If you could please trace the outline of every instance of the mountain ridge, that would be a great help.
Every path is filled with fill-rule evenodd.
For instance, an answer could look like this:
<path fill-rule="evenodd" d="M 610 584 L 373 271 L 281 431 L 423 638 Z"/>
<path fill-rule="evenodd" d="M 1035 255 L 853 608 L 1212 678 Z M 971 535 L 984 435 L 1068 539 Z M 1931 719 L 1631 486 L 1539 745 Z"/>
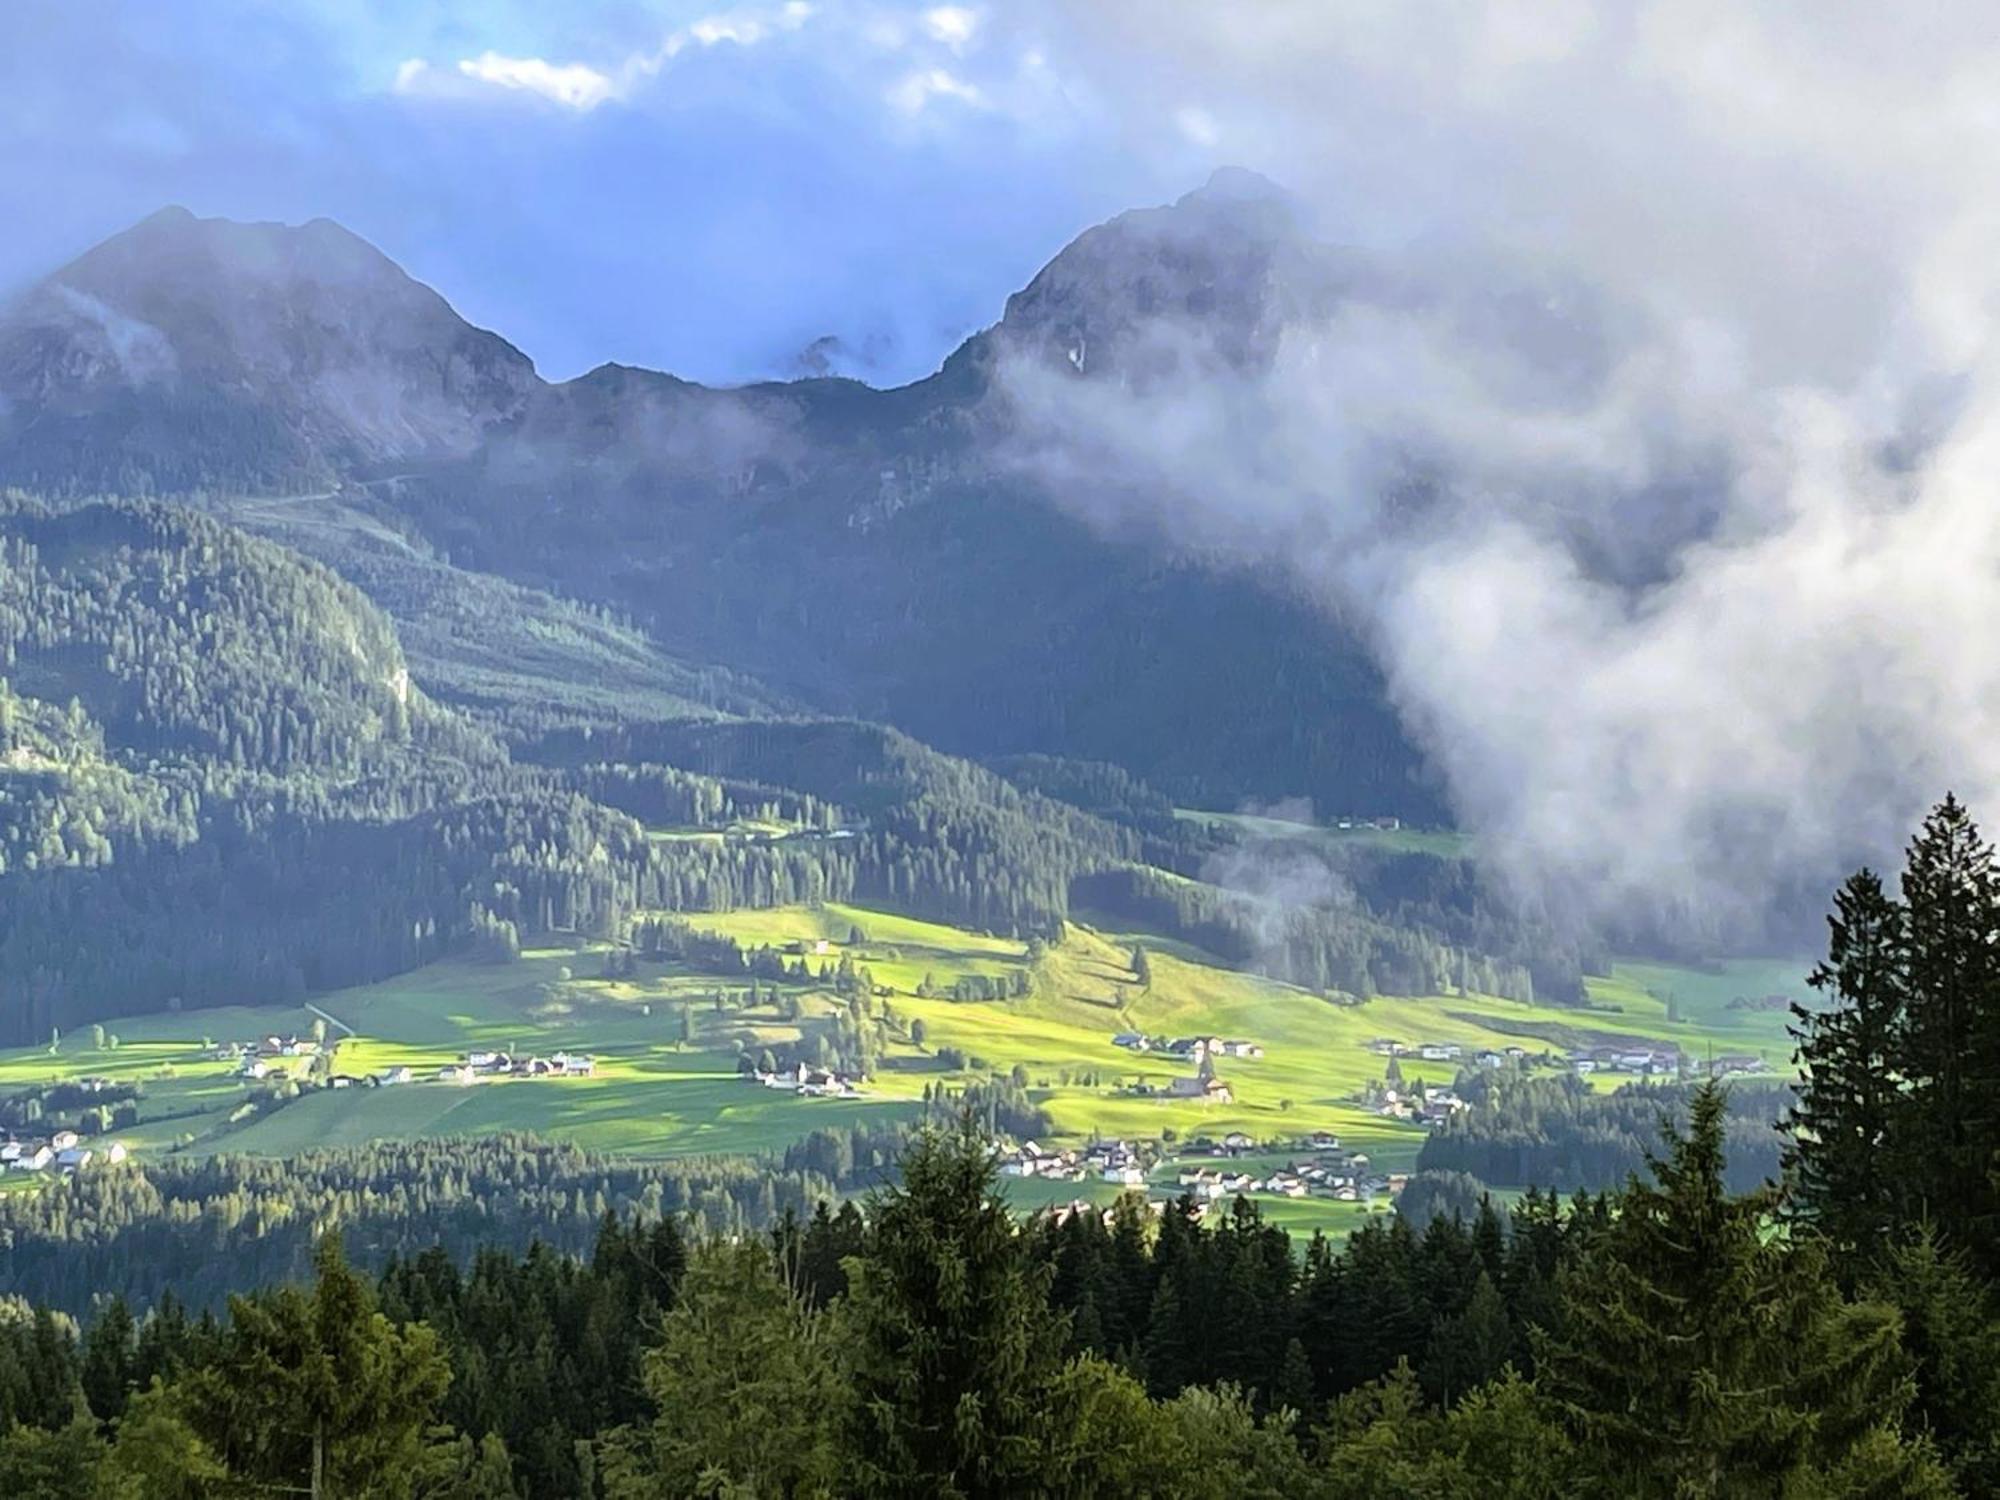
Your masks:
<path fill-rule="evenodd" d="M 674 655 L 744 674 L 817 711 L 883 719 L 955 754 L 1073 753 L 1122 765 L 1184 799 L 1212 805 L 1303 794 L 1326 806 L 1441 820 L 1440 798 L 1400 729 L 1368 652 L 1346 628 L 1273 577 L 1173 548 L 1160 535 L 1107 533 L 1018 463 L 999 374 L 1006 360 L 1040 361 L 1062 379 L 1137 381 L 1168 372 L 1146 330 L 1165 319 L 1210 356 L 1247 369 L 1266 362 L 1291 311 L 1340 294 L 1347 261 L 1309 238 L 1280 189 L 1247 175 L 1224 174 L 1173 204 L 1123 215 L 1078 237 L 930 377 L 891 389 L 829 377 L 718 388 L 611 361 L 569 381 L 544 382 L 519 350 L 461 320 L 446 301 L 337 225 L 236 226 L 167 210 L 126 234 L 168 246 L 143 258 L 167 287 L 128 286 L 133 241 L 89 252 L 0 314 L 0 482 L 54 492 L 334 493 L 366 484 L 370 506 L 456 566 L 629 615 Z M 102 326 L 58 305 L 64 274 L 119 316 L 141 311 L 171 352 L 169 375 L 118 382 Z M 65 331 L 83 351 L 81 376 L 47 393 L 23 372 L 37 352 L 59 372 Z M 379 305 L 335 308 L 338 292 L 359 283 Z"/>

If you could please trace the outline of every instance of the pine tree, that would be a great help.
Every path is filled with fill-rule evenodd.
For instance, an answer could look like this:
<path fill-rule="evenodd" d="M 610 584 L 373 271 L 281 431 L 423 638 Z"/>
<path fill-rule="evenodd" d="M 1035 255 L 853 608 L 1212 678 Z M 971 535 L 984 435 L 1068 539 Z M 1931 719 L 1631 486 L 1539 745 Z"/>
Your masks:
<path fill-rule="evenodd" d="M 232 1300 L 230 1327 L 214 1360 L 188 1374 L 177 1386 L 189 1425 L 238 1479 L 305 1488 L 316 1494 L 404 1495 L 423 1465 L 428 1434 L 451 1378 L 450 1366 L 432 1330 L 421 1324 L 398 1330 L 377 1310 L 370 1285 L 344 1262 L 338 1236 L 328 1235 L 316 1254 L 317 1279 L 310 1295 L 292 1287 Z"/>
<path fill-rule="evenodd" d="M 1930 815 L 1910 849 L 1902 883 L 1907 922 L 1908 1009 L 1898 1059 L 1908 1089 L 1909 1147 L 1885 1166 L 1907 1180 L 1919 1212 L 1937 1223 L 1948 1241 L 1967 1249 L 1989 1275 L 2000 1268 L 2000 1202 L 1992 1176 L 2000 1150 L 2000 972 L 1995 962 L 1996 934 L 2000 934 L 2000 899 L 1991 847 L 1982 839 L 1963 805 L 1949 796 Z"/>
<path fill-rule="evenodd" d="M 871 1206 L 866 1250 L 856 1263 L 847 1303 L 854 1413 L 847 1448 L 850 1492 L 889 1496 L 961 1496 L 971 1500 L 1024 1493 L 1046 1483 L 1045 1461 L 1056 1441 L 1045 1405 L 1060 1370 L 1065 1331 L 1046 1301 L 1047 1270 L 1034 1264 L 997 1187 L 996 1169 L 985 1141 L 967 1118 L 952 1131 L 925 1130 L 904 1155 L 901 1184 L 880 1194 Z"/>
<path fill-rule="evenodd" d="M 642 1378 L 657 1413 L 649 1425 L 621 1432 L 609 1443 L 604 1468 L 607 1494 L 615 1499 L 712 1493 L 803 1496 L 832 1494 L 835 1474 L 834 1426 L 842 1391 L 824 1329 L 825 1315 L 814 1312 L 797 1290 L 781 1281 L 763 1241 L 715 1243 L 696 1256 L 689 1269 L 681 1301 L 665 1319 L 659 1345 L 647 1354 Z"/>
<path fill-rule="evenodd" d="M 1784 1159 L 1794 1181 L 1796 1212 L 1844 1250 L 1867 1253 L 1879 1248 L 1902 1216 L 1905 1171 L 1893 1166 L 1907 1149 L 1908 1120 L 1900 1090 L 1898 1062 L 1908 994 L 1908 951 L 1905 915 L 1872 872 L 1864 869 L 1850 878 L 1836 895 L 1827 958 L 1812 975 L 1811 984 L 1829 998 L 1823 1009 L 1792 1006 L 1795 1058 L 1801 1076 L 1788 1122 L 1792 1138 Z"/>
<path fill-rule="evenodd" d="M 1538 1340 L 1542 1378 L 1610 1492 L 1632 1497 L 1759 1496 L 1825 1490 L 1825 1480 L 1866 1453 L 1904 1486 L 1883 1493 L 1924 1493 L 1938 1485 L 1941 1473 L 1924 1448 L 1901 1440 L 1897 1424 L 1913 1393 L 1892 1308 L 1843 1302 L 1816 1247 L 1775 1243 L 1765 1233 L 1774 1198 L 1768 1191 L 1733 1199 L 1723 1188 L 1725 1093 L 1712 1081 L 1696 1090 L 1686 1135 L 1669 1134 L 1667 1154 L 1651 1163 L 1653 1182 L 1632 1181 L 1591 1253 L 1562 1272 L 1559 1327 Z"/>
<path fill-rule="evenodd" d="M 2000 1495 L 2000 1315 L 1991 1290 L 1974 1275 L 1964 1254 L 1944 1247 L 1933 1228 L 1925 1226 L 1882 1258 L 1869 1282 L 1869 1294 L 1897 1308 L 1902 1318 L 1904 1347 L 1914 1363 L 1917 1389 L 1914 1422 L 1932 1436 L 1965 1495 Z"/>

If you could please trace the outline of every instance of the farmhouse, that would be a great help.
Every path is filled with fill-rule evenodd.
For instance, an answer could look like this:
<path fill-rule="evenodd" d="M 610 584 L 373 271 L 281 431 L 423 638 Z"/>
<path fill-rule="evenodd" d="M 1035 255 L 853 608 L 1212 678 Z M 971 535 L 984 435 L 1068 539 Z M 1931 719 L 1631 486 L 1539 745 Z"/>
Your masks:
<path fill-rule="evenodd" d="M 1003 1175 L 1019 1177 L 1044 1177 L 1068 1180 L 1082 1180 L 1085 1174 L 1073 1152 L 1052 1152 L 1045 1150 L 1035 1141 L 1027 1140 L 1013 1151 L 1003 1154 L 1000 1159 L 1000 1169 Z"/>
<path fill-rule="evenodd" d="M 1714 1058 L 1709 1065 L 1711 1076 L 1719 1078 L 1732 1075 L 1750 1075 L 1761 1074 L 1769 1071 L 1768 1065 L 1761 1057 L 1745 1054 L 1731 1054 Z"/>
<path fill-rule="evenodd" d="M 9 1142 L 6 1147 L 0 1149 L 0 1160 L 8 1169 L 30 1172 L 44 1170 L 54 1158 L 55 1153 L 47 1142 Z"/>
<path fill-rule="evenodd" d="M 1419 1055 L 1424 1061 L 1449 1061 L 1460 1058 L 1463 1048 L 1457 1043 L 1431 1041 L 1422 1043 L 1418 1049 Z"/>
<path fill-rule="evenodd" d="M 790 1092 L 803 1097 L 823 1097 L 853 1099 L 862 1097 L 860 1091 L 852 1081 L 837 1073 L 800 1062 L 791 1067 L 769 1072 L 758 1070 L 742 1075 L 765 1087 Z"/>

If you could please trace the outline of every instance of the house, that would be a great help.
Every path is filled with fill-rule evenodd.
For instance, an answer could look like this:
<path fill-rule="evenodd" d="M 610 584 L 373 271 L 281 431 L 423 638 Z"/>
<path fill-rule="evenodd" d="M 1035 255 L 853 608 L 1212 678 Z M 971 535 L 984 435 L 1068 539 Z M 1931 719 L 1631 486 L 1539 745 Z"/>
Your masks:
<path fill-rule="evenodd" d="M 1253 1148 L 1255 1142 L 1245 1132 L 1233 1131 L 1225 1135 L 1222 1143 L 1224 1148 L 1231 1153 L 1246 1152 Z"/>
<path fill-rule="evenodd" d="M 379 1085 L 396 1085 L 409 1083 L 412 1078 L 412 1071 L 407 1065 L 397 1065 L 374 1076 Z"/>
<path fill-rule="evenodd" d="M 1491 1069 L 1501 1067 L 1506 1060 L 1504 1054 L 1491 1050 L 1481 1050 L 1475 1054 L 1474 1061 L 1480 1068 Z"/>
<path fill-rule="evenodd" d="M 462 1064 L 442 1066 L 438 1071 L 439 1081 L 465 1086 L 470 1085 L 476 1081 L 478 1074 L 470 1064 Z"/>
<path fill-rule="evenodd" d="M 46 1142 L 25 1144 L 19 1153 L 9 1165 L 14 1170 L 33 1172 L 43 1170 L 54 1160 L 55 1152 Z"/>
<path fill-rule="evenodd" d="M 80 1143 L 80 1136 L 75 1130 L 61 1129 L 52 1133 L 49 1142 L 52 1148 L 59 1153 L 77 1148 Z"/>
<path fill-rule="evenodd" d="M 331 1087 L 338 1089 L 350 1088 L 359 1085 L 362 1080 L 354 1075 L 342 1074 L 333 1074 L 328 1080 Z"/>
<path fill-rule="evenodd" d="M 1648 1072 L 1654 1070 L 1656 1056 L 1651 1050 L 1625 1050 L 1617 1053 L 1614 1058 L 1615 1066 L 1622 1071 L 1635 1072 Z"/>
<path fill-rule="evenodd" d="M 549 1059 L 556 1073 L 566 1076 L 590 1076 L 594 1074 L 595 1058 L 586 1055 L 557 1052 Z"/>
<path fill-rule="evenodd" d="M 1711 1075 L 1718 1078 L 1734 1074 L 1760 1074 L 1768 1071 L 1768 1066 L 1761 1057 L 1745 1054 L 1732 1054 L 1714 1058 L 1709 1065 Z"/>
<path fill-rule="evenodd" d="M 1129 1050 L 1142 1052 L 1149 1049 L 1149 1040 L 1144 1034 L 1130 1031 L 1116 1034 L 1112 1039 L 1114 1045 Z"/>
<path fill-rule="evenodd" d="M 1404 1044 L 1392 1038 L 1375 1038 L 1366 1043 L 1369 1052 L 1384 1056 L 1399 1056 L 1406 1050 Z"/>
<path fill-rule="evenodd" d="M 1210 1074 L 1178 1078 L 1171 1081 L 1168 1092 L 1170 1097 L 1199 1099 L 1210 1103 L 1228 1103 L 1233 1101 L 1233 1092 L 1225 1082 Z"/>
<path fill-rule="evenodd" d="M 114 1141 L 101 1152 L 101 1159 L 113 1165 L 124 1162 L 129 1154 L 128 1148 L 121 1142 Z"/>
<path fill-rule="evenodd" d="M 1594 1059 L 1586 1057 L 1573 1057 L 1570 1062 L 1575 1073 L 1582 1077 L 1596 1072 L 1597 1064 Z"/>
<path fill-rule="evenodd" d="M 67 1172 L 76 1172 L 89 1164 L 94 1154 L 92 1149 L 74 1145 L 55 1153 L 54 1164 L 57 1170 Z"/>
<path fill-rule="evenodd" d="M 269 1065 L 256 1057 L 246 1056 L 235 1071 L 238 1077 L 254 1080 L 260 1080 L 266 1077 L 270 1071 Z"/>
<path fill-rule="evenodd" d="M 1102 1168 L 1100 1174 L 1102 1180 L 1126 1186 L 1142 1186 L 1145 1181 L 1145 1172 L 1136 1162 L 1120 1165 L 1108 1165 Z"/>
<path fill-rule="evenodd" d="M 1337 1150 L 1340 1144 L 1338 1136 L 1326 1131 L 1316 1131 L 1308 1139 L 1308 1146 L 1315 1151 L 1326 1151 Z"/>
<path fill-rule="evenodd" d="M 1460 1057 L 1463 1049 L 1459 1044 L 1446 1042 L 1425 1042 L 1418 1048 L 1420 1057 L 1426 1061 L 1445 1061 L 1454 1060 Z"/>
<path fill-rule="evenodd" d="M 1527 1049 L 1517 1044 L 1510 1044 L 1504 1050 L 1506 1056 L 1512 1060 L 1519 1061 L 1527 1057 Z"/>

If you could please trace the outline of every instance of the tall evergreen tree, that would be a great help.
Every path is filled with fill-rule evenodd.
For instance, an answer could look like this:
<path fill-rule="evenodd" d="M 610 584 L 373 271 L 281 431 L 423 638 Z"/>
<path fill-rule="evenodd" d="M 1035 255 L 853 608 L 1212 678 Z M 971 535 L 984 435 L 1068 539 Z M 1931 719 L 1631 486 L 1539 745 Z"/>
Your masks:
<path fill-rule="evenodd" d="M 826 1314 L 814 1311 L 798 1290 L 781 1281 L 771 1251 L 759 1240 L 712 1244 L 692 1261 L 680 1303 L 665 1319 L 660 1345 L 647 1355 L 643 1380 L 657 1412 L 650 1424 L 615 1435 L 603 1464 L 607 1493 L 615 1500 L 706 1494 L 803 1497 L 834 1494 L 836 1463 L 833 1435 L 843 1393 L 824 1329 Z"/>
<path fill-rule="evenodd" d="M 1967 1496 L 2000 1494 L 2000 1315 L 1991 1289 L 1972 1272 L 1967 1256 L 1942 1245 L 1933 1227 L 1926 1225 L 1894 1247 L 1875 1266 L 1868 1285 L 1869 1294 L 1897 1308 L 1903 1320 L 1903 1344 L 1914 1364 L 1918 1394 L 1911 1421 L 1931 1436 Z"/>
<path fill-rule="evenodd" d="M 904 1156 L 901 1185 L 882 1192 L 872 1204 L 868 1238 L 847 1298 L 854 1416 L 847 1446 L 849 1491 L 881 1496 L 963 1497 L 970 1500 L 1035 1493 L 1048 1483 L 1047 1459 L 1060 1448 L 1046 1408 L 1062 1368 L 1063 1327 L 1046 1300 L 1047 1268 L 1034 1266 L 1009 1209 L 998 1193 L 995 1165 L 986 1143 L 967 1117 L 952 1131 L 925 1130 Z"/>
<path fill-rule="evenodd" d="M 1899 1059 L 1906 1018 L 1909 958 L 1905 912 L 1866 868 L 1851 876 L 1836 895 L 1827 957 L 1809 981 L 1827 997 L 1823 1008 L 1791 1007 L 1800 1079 L 1788 1122 L 1793 1136 L 1784 1158 L 1794 1180 L 1796 1210 L 1845 1251 L 1878 1249 L 1902 1216 L 1906 1172 L 1890 1166 L 1908 1149 L 1908 1117 L 1902 1096 Z"/>
<path fill-rule="evenodd" d="M 214 1361 L 186 1375 L 178 1386 L 188 1424 L 236 1478 L 265 1486 L 287 1485 L 316 1496 L 361 1495 L 389 1497 L 410 1494 L 427 1469 L 429 1434 L 452 1374 L 433 1331 L 420 1323 L 398 1330 L 376 1309 L 372 1288 L 344 1261 L 338 1236 L 328 1235 L 318 1249 L 316 1282 L 310 1293 L 289 1287 L 264 1295 L 232 1299 L 230 1328 Z"/>
<path fill-rule="evenodd" d="M 1992 1175 L 2000 1160 L 2000 929 L 2000 899 L 1991 847 L 1980 835 L 1963 805 L 1949 795 L 1929 816 L 1909 852 L 1902 885 L 1908 936 L 1908 1006 L 1898 1060 L 1908 1093 L 1908 1149 L 1885 1166 L 1907 1178 L 1918 1210 L 1938 1224 L 1950 1241 L 1967 1249 L 1989 1275 L 2000 1269 L 2000 1200 Z"/>
<path fill-rule="evenodd" d="M 1559 1326 L 1539 1340 L 1542 1377 L 1606 1484 L 1603 1492 L 1635 1497 L 1737 1497 L 1827 1492 L 1831 1479 L 1865 1454 L 1886 1455 L 1898 1494 L 1948 1493 L 1948 1484 L 1925 1446 L 1902 1442 L 1897 1425 L 1913 1394 L 1892 1308 L 1843 1301 L 1815 1247 L 1776 1243 L 1766 1236 L 1772 1193 L 1730 1197 L 1723 1184 L 1725 1097 L 1712 1081 L 1696 1091 L 1686 1135 L 1668 1134 L 1668 1151 L 1652 1163 L 1653 1182 L 1631 1182 L 1614 1217 L 1583 1262 L 1562 1271 Z"/>

